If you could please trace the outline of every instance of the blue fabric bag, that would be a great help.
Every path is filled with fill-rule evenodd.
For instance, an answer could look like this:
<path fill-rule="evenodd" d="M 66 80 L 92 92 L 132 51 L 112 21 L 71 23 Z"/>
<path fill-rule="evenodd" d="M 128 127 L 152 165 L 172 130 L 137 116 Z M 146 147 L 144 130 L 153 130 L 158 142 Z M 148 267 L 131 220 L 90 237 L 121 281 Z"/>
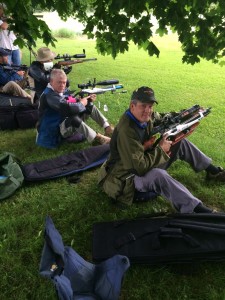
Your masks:
<path fill-rule="evenodd" d="M 126 256 L 116 255 L 106 260 L 99 264 L 93 264 L 84 260 L 75 250 L 68 246 L 64 246 L 61 235 L 55 227 L 52 220 L 49 216 L 46 218 L 45 233 L 45 241 L 40 264 L 40 274 L 45 277 L 51 279 L 54 283 L 58 296 L 60 300 L 115 300 L 119 299 L 122 281 L 125 271 L 129 268 L 130 264 L 128 259 Z"/>

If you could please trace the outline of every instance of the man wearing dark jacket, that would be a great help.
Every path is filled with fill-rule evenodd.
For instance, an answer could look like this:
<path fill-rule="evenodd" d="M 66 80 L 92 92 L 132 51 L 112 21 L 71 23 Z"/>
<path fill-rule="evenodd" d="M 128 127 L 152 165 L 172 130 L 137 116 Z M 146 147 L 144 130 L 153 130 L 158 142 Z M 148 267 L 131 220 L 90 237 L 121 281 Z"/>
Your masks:
<path fill-rule="evenodd" d="M 40 47 L 37 52 L 36 61 L 33 61 L 30 66 L 28 74 L 33 81 L 31 84 L 35 91 L 35 96 L 38 100 L 39 99 L 42 93 L 47 86 L 50 80 L 50 74 L 52 69 L 61 69 L 62 66 L 67 64 L 67 62 L 65 61 L 61 61 L 54 64 L 53 61 L 56 56 L 56 53 L 52 51 L 47 47 Z M 74 62 L 78 63 L 78 60 L 70 61 L 71 64 L 76 63 Z M 67 79 L 67 87 L 69 86 L 69 82 Z"/>
<path fill-rule="evenodd" d="M 184 139 L 174 145 L 164 135 L 157 146 L 146 149 L 144 145 L 150 138 L 152 130 L 157 119 L 160 119 L 161 116 L 153 111 L 154 104 L 157 103 L 152 89 L 148 87 L 141 87 L 133 92 L 129 108 L 121 118 L 113 133 L 110 144 L 110 155 L 108 159 L 102 167 L 99 176 L 99 182 L 102 186 L 105 192 L 113 199 L 128 205 L 132 204 L 134 197 L 135 190 L 142 192 L 153 191 L 169 200 L 177 210 L 182 213 L 201 212 L 212 212 L 211 209 L 203 205 L 202 201 L 192 195 L 187 188 L 168 174 L 166 170 L 175 160 L 179 159 L 189 163 L 192 168 L 197 172 L 205 170 L 207 174 L 207 178 L 212 180 L 225 182 L 225 171 L 211 164 L 211 159 L 201 152 L 197 147 L 187 140 Z"/>
<path fill-rule="evenodd" d="M 53 61 L 56 56 L 56 53 L 52 52 L 49 48 L 45 47 L 41 47 L 43 48 L 38 49 L 37 54 L 36 61 L 33 61 L 29 68 L 29 72 L 28 73 L 34 81 L 34 87 L 37 99 L 38 98 L 39 99 L 43 91 L 44 91 L 48 84 L 50 80 L 50 72 L 53 67 Z"/>
<path fill-rule="evenodd" d="M 68 97 L 63 94 L 67 83 L 67 77 L 63 70 L 59 69 L 52 69 L 50 76 L 50 82 L 42 94 L 39 103 L 39 119 L 37 127 L 38 134 L 37 135 L 36 143 L 40 146 L 48 148 L 56 148 L 61 143 L 62 139 L 70 136 L 77 132 L 83 135 L 88 142 L 98 144 L 108 144 L 110 141 L 110 137 L 97 133 L 84 122 L 89 116 L 101 127 L 105 128 L 105 134 L 110 132 L 112 130 L 106 118 L 100 112 L 95 105 L 91 105 L 97 96 L 93 94 L 84 98 L 78 98 L 68 99 Z"/>

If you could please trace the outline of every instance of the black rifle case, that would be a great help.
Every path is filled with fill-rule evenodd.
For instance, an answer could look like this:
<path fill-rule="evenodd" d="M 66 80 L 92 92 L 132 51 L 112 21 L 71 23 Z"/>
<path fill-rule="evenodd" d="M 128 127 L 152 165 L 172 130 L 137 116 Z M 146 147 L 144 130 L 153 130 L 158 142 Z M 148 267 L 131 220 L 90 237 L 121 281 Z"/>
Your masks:
<path fill-rule="evenodd" d="M 101 222 L 93 224 L 93 249 L 92 253 L 94 261 L 99 262 L 108 258 L 116 254 L 124 255 L 128 257 L 131 263 L 146 264 L 156 265 L 161 264 L 188 263 L 207 261 L 220 261 L 225 260 L 225 214 L 221 213 L 204 213 L 199 214 L 195 213 L 185 214 L 177 214 L 167 215 L 152 215 L 129 220 L 123 220 L 108 222 Z"/>

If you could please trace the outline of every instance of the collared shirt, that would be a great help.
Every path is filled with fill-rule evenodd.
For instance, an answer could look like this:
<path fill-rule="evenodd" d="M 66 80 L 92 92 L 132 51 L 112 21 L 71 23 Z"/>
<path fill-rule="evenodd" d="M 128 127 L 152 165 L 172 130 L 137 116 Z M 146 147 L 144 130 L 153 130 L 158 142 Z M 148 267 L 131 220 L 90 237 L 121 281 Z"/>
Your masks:
<path fill-rule="evenodd" d="M 147 122 L 142 123 L 138 120 L 136 119 L 134 115 L 129 111 L 131 110 L 128 110 L 125 112 L 127 116 L 135 122 L 139 128 L 145 129 L 147 126 Z"/>

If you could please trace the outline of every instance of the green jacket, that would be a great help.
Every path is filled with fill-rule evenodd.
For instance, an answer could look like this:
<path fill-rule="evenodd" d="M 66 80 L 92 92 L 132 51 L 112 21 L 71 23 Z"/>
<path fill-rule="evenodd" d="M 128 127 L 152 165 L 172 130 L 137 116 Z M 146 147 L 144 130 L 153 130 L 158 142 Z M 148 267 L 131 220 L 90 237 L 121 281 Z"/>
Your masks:
<path fill-rule="evenodd" d="M 125 113 L 121 118 L 113 133 L 110 145 L 110 155 L 108 159 L 101 168 L 99 174 L 99 182 L 108 196 L 116 200 L 128 205 L 132 204 L 135 189 L 133 180 L 135 175 L 142 176 L 146 174 L 151 169 L 158 166 L 164 162 L 168 161 L 169 157 L 158 145 L 153 149 L 145 151 L 143 145 L 145 141 L 149 140 L 151 131 L 156 118 L 158 119 L 160 115 L 155 114 L 152 120 L 148 123 L 146 128 L 141 128 Z"/>

